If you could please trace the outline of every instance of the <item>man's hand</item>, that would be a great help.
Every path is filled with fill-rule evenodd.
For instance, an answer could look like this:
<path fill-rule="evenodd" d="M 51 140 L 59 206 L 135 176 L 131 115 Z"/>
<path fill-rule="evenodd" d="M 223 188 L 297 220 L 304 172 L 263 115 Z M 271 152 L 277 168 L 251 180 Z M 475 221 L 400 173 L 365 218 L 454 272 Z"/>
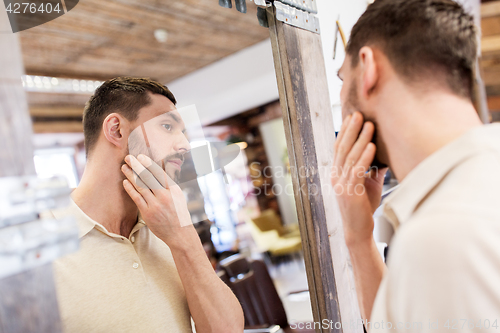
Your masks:
<path fill-rule="evenodd" d="M 351 258 L 357 293 L 362 318 L 366 319 L 370 318 L 373 305 L 385 268 L 383 261 L 378 252 L 373 236 L 374 223 L 372 215 L 380 204 L 383 181 L 386 170 L 372 170 L 366 173 L 375 155 L 376 147 L 371 141 L 374 131 L 374 125 L 370 122 L 363 123 L 363 117 L 359 112 L 355 112 L 352 116 L 348 116 L 345 120 L 335 144 L 335 158 L 332 171 L 332 181 L 339 205 L 343 221 L 344 234 Z"/>
<path fill-rule="evenodd" d="M 367 172 L 375 156 L 376 148 L 371 141 L 374 131 L 374 125 L 370 122 L 363 123 L 363 117 L 358 111 L 346 118 L 334 146 L 335 156 L 331 177 L 332 185 L 337 197 L 342 217 L 345 237 L 348 246 L 356 243 L 369 241 L 372 237 L 374 225 L 372 216 L 380 203 L 384 175 L 387 169 L 381 170 L 373 169 Z"/>
<path fill-rule="evenodd" d="M 140 155 L 136 158 L 129 154 L 125 159 L 127 165 L 122 165 L 122 171 L 127 178 L 123 183 L 124 188 L 135 203 L 148 227 L 155 235 L 166 243 L 171 247 L 181 245 L 182 238 L 180 234 L 185 231 L 183 227 L 190 225 L 192 226 L 192 222 L 183 193 L 177 184 L 167 175 L 163 169 L 148 157 L 144 155 Z"/>
<path fill-rule="evenodd" d="M 127 179 L 122 183 L 125 189 L 137 206 L 149 229 L 170 247 L 175 264 L 183 285 L 188 305 L 198 333 L 227 332 L 243 332 L 244 318 L 240 304 L 232 292 L 217 275 L 207 257 L 197 233 L 192 223 L 185 199 L 181 190 L 155 162 L 143 155 L 139 155 L 137 159 L 129 154 L 125 160 L 127 164 L 121 168 Z"/>

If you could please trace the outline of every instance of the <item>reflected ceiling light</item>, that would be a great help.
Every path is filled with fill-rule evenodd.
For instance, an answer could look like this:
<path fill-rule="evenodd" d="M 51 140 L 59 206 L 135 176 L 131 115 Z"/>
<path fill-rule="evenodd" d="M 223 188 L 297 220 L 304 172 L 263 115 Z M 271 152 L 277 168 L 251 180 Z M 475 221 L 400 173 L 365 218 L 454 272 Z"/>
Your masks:
<path fill-rule="evenodd" d="M 26 91 L 37 92 L 67 93 L 92 94 L 104 81 L 79 80 L 75 79 L 66 79 L 51 77 L 39 76 L 23 75 L 22 80 L 23 86 Z"/>
<path fill-rule="evenodd" d="M 154 32 L 154 36 L 158 42 L 163 43 L 164 43 L 167 41 L 168 37 L 168 32 L 164 29 L 156 29 Z"/>

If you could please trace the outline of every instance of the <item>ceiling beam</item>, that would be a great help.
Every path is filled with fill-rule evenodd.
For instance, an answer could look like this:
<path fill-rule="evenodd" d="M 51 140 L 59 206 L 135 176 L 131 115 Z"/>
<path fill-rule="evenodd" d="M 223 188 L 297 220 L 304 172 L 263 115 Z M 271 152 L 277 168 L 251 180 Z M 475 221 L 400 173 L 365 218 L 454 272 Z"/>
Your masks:
<path fill-rule="evenodd" d="M 481 16 L 482 18 L 486 18 L 500 15 L 500 1 L 491 1 L 493 2 L 483 3 L 481 6 Z"/>
<path fill-rule="evenodd" d="M 499 86 L 500 84 L 500 71 L 490 70 L 484 70 L 483 74 L 482 74 L 484 82 L 486 86 Z"/>
<path fill-rule="evenodd" d="M 494 122 L 500 122 L 500 112 L 492 112 L 491 115 L 491 121 Z"/>
<path fill-rule="evenodd" d="M 488 107 L 490 111 L 500 111 L 500 96 L 492 96 L 488 97 Z"/>
<path fill-rule="evenodd" d="M 65 106 L 52 106 L 54 107 L 46 106 L 30 106 L 29 110 L 31 116 L 36 117 L 81 117 L 83 113 L 83 107 Z"/>
<path fill-rule="evenodd" d="M 481 50 L 483 55 L 490 53 L 496 52 L 500 51 L 500 35 L 497 35 L 493 36 L 483 37 L 481 40 Z"/>
<path fill-rule="evenodd" d="M 33 129 L 34 133 L 68 133 L 83 132 L 83 126 L 82 122 L 78 121 L 61 121 L 47 122 L 33 122 Z"/>
<path fill-rule="evenodd" d="M 489 36 L 500 35 L 500 16 L 496 16 L 494 17 L 483 18 L 481 21 L 481 34 L 482 38 L 488 37 Z"/>
<path fill-rule="evenodd" d="M 489 96 L 500 96 L 500 85 L 494 86 L 495 85 L 491 85 L 486 87 L 488 97 Z"/>

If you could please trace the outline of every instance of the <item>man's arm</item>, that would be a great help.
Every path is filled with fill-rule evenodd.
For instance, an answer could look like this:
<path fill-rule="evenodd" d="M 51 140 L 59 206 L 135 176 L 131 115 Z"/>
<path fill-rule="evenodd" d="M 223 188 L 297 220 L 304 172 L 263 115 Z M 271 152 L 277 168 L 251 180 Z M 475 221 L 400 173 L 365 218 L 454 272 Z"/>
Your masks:
<path fill-rule="evenodd" d="M 363 123 L 363 116 L 356 111 L 352 116 L 348 116 L 343 123 L 342 128 L 335 143 L 335 154 L 332 172 L 332 185 L 336 194 L 343 222 L 345 240 L 350 253 L 359 305 L 363 319 L 369 320 L 375 298 L 385 270 L 385 265 L 377 249 L 373 236 L 374 222 L 372 217 L 380 202 L 383 181 L 386 170 L 371 170 L 368 174 L 367 172 L 375 155 L 376 146 L 370 142 L 374 132 L 374 125 L 369 122 Z"/>
<path fill-rule="evenodd" d="M 183 228 L 182 233 L 177 242 L 171 241 L 169 245 L 177 268 L 186 293 L 188 304 L 198 333 L 209 332 L 242 332 L 244 325 L 243 313 L 240 304 L 230 289 L 217 275 L 214 271 L 208 259 L 198 235 L 193 226 L 188 226 Z"/>
<path fill-rule="evenodd" d="M 189 308 L 198 333 L 212 332 L 219 333 L 231 333 L 242 332 L 244 327 L 244 319 L 241 305 L 232 292 L 217 275 L 210 264 L 197 233 L 192 223 L 184 196 L 179 186 L 175 184 L 159 166 L 144 155 L 139 155 L 138 159 L 130 155 L 125 160 L 130 167 L 124 165 L 122 169 L 127 178 L 124 182 L 124 188 L 137 205 L 145 222 L 150 230 L 170 247 L 175 263 L 185 291 Z M 135 178 L 134 173 L 140 176 Z"/>
<path fill-rule="evenodd" d="M 362 317 L 363 319 L 370 320 L 373 304 L 385 270 L 385 265 L 378 251 L 374 240 L 358 244 L 348 246 L 351 258 L 358 300 Z"/>

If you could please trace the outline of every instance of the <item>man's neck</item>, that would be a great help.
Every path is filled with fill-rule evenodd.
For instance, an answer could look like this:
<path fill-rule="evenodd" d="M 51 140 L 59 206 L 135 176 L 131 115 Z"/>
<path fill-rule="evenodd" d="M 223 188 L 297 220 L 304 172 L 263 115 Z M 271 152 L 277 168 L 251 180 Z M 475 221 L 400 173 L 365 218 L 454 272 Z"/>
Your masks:
<path fill-rule="evenodd" d="M 466 132 L 482 124 L 471 102 L 449 93 L 441 92 L 428 93 L 424 96 L 416 96 L 407 90 L 399 94 L 393 94 L 394 100 L 389 106 L 379 112 L 378 127 L 386 148 L 391 168 L 400 183 L 408 174 L 412 170 L 425 159 L 438 150 L 457 139 Z"/>
<path fill-rule="evenodd" d="M 109 232 L 121 235 L 125 237 L 129 237 L 130 233 L 137 221 L 138 211 L 137 207 L 125 191 L 122 184 L 124 177 L 120 169 L 120 161 L 112 161 L 116 163 L 99 163 L 98 159 L 94 159 L 88 162 L 79 186 L 72 192 L 72 198 L 82 211 L 95 221 L 103 225 Z M 109 165 L 117 165 L 111 169 Z"/>

